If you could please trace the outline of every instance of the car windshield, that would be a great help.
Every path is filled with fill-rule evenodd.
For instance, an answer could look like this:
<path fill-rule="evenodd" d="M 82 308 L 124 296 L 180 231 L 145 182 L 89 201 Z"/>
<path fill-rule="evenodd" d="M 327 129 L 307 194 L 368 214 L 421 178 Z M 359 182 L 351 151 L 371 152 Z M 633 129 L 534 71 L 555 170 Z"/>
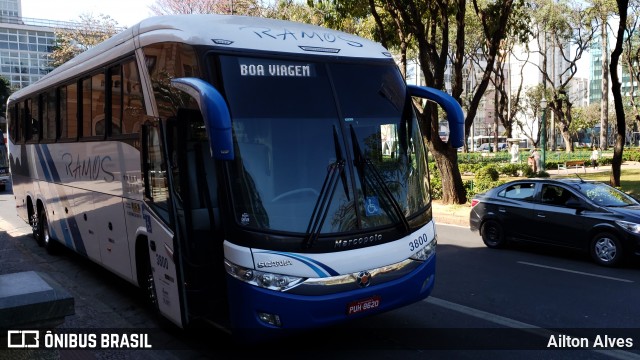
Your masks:
<path fill-rule="evenodd" d="M 401 76 L 393 63 L 330 63 L 227 56 L 220 56 L 225 92 L 233 120 L 233 128 L 237 158 L 231 165 L 231 185 L 236 221 L 247 228 L 303 233 L 339 233 L 378 227 L 393 226 L 420 212 L 429 204 L 426 155 L 421 133 Z"/>
<path fill-rule="evenodd" d="M 636 200 L 624 193 L 604 183 L 592 182 L 584 183 L 576 184 L 576 188 L 589 199 L 600 206 L 611 207 L 618 207 L 640 205 Z"/>

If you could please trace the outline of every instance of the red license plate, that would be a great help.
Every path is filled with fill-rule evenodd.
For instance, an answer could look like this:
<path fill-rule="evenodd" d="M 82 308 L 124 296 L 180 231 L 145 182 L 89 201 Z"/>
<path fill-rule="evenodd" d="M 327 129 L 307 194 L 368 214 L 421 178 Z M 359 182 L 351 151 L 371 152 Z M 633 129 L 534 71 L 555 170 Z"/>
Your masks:
<path fill-rule="evenodd" d="M 380 296 L 373 296 L 368 298 L 355 301 L 347 304 L 347 315 L 350 315 L 366 311 L 372 310 L 379 307 L 381 303 L 381 299 Z"/>

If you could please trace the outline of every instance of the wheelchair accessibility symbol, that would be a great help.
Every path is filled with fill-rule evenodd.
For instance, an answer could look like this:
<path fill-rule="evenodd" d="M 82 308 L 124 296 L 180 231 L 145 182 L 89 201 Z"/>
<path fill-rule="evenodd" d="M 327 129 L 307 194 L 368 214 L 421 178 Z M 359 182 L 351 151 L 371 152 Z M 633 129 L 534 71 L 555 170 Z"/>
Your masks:
<path fill-rule="evenodd" d="M 374 196 L 372 196 L 366 198 L 365 210 L 366 216 L 371 216 L 380 215 L 381 212 L 378 200 L 378 198 Z"/>

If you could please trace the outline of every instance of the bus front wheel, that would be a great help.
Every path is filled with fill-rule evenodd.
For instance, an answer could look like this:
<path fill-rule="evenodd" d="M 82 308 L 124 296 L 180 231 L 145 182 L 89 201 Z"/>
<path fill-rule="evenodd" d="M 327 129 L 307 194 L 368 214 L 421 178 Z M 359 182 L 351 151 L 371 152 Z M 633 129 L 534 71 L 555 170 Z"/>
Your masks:
<path fill-rule="evenodd" d="M 142 295 L 144 300 L 152 310 L 157 312 L 159 308 L 153 273 L 147 248 L 145 248 L 139 252 L 138 263 L 138 282 L 139 286 L 142 291 Z M 140 244 L 147 245 L 146 241 L 141 241 Z"/>

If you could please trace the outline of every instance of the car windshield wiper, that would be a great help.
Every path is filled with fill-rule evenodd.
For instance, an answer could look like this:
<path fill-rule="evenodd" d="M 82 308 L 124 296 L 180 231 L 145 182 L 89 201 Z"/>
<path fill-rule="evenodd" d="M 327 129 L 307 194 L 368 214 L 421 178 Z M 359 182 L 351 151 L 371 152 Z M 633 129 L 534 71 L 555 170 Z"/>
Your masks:
<path fill-rule="evenodd" d="M 358 139 L 353 126 L 350 126 L 351 139 L 354 150 L 354 159 L 359 177 L 360 177 L 363 189 L 363 194 L 366 199 L 367 193 L 366 184 L 368 181 L 373 188 L 376 185 L 390 204 L 393 211 L 401 222 L 405 231 L 409 231 L 410 227 L 408 222 L 400 206 L 387 186 L 383 178 L 371 160 L 365 157 L 361 150 Z M 365 169 L 369 171 L 372 175 L 373 181 L 369 180 L 370 178 L 366 176 Z"/>
<path fill-rule="evenodd" d="M 344 169 L 345 161 L 339 144 L 337 132 L 334 126 L 333 132 L 336 157 L 336 161 L 329 165 L 328 170 L 322 185 L 319 196 L 314 206 L 312 214 L 310 218 L 303 243 L 303 248 L 311 248 L 313 244 L 318 238 L 327 215 L 338 184 L 338 179 L 342 179 L 344 189 L 347 200 L 349 200 L 349 194 L 346 176 Z"/>

